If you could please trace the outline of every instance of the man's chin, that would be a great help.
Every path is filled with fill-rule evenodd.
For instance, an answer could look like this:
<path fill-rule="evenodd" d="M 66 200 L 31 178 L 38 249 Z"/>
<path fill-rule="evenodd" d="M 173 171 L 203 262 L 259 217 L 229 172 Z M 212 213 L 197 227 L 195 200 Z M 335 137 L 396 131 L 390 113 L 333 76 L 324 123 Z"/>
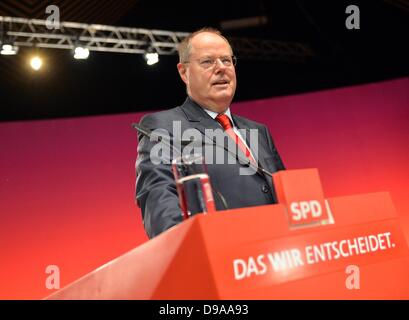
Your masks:
<path fill-rule="evenodd" d="M 233 98 L 231 95 L 220 95 L 213 97 L 213 99 L 212 100 L 217 103 L 223 105 L 229 105 L 231 102 Z"/>
<path fill-rule="evenodd" d="M 230 94 L 222 94 L 214 95 L 211 100 L 217 105 L 222 106 L 223 106 L 224 109 L 228 107 L 229 107 L 230 104 L 233 98 L 233 97 L 230 92 Z M 222 111 L 224 111 L 223 109 Z"/>
<path fill-rule="evenodd" d="M 219 90 L 215 92 L 214 92 L 213 96 L 217 99 L 232 99 L 234 94 L 231 89 L 226 89 L 224 90 Z"/>

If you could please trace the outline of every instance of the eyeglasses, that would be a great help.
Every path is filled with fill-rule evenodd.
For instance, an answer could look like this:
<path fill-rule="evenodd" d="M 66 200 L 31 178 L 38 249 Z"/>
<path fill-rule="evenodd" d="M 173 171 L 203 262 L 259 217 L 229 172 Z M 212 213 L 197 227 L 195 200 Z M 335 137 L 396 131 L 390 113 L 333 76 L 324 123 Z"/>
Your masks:
<path fill-rule="evenodd" d="M 217 58 L 212 57 L 208 57 L 200 59 L 197 60 L 200 66 L 204 69 L 209 69 L 215 66 L 216 65 L 218 60 L 225 66 L 227 67 L 236 66 L 237 62 L 237 58 L 234 56 L 225 56 Z M 183 63 L 188 63 L 191 61 L 187 61 Z"/>

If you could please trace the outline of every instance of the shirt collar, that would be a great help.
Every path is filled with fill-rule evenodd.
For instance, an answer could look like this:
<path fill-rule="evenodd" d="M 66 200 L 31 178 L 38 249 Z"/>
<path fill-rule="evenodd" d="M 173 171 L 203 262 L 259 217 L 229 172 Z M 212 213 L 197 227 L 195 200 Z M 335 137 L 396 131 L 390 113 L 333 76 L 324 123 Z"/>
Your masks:
<path fill-rule="evenodd" d="M 196 102 L 189 96 L 187 97 L 190 99 L 201 107 L 211 118 L 215 120 L 215 119 L 219 114 L 219 113 L 209 110 L 202 106 Z M 228 116 L 234 128 L 234 125 L 235 127 L 230 110 L 230 107 L 223 113 Z"/>
<path fill-rule="evenodd" d="M 209 116 L 211 116 L 214 120 L 218 115 L 219 114 L 215 112 L 207 109 L 203 108 Z M 234 123 L 231 115 L 230 108 L 229 108 L 223 113 L 228 116 L 232 124 L 233 123 Z"/>

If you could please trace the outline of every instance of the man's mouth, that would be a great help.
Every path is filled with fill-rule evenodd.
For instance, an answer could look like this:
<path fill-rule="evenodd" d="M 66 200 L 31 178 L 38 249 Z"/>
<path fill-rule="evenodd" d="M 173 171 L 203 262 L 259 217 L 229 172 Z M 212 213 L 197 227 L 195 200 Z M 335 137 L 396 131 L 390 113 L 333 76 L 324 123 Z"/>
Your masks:
<path fill-rule="evenodd" d="M 211 84 L 214 86 L 225 86 L 229 84 L 229 81 L 227 80 L 222 79 L 220 80 L 215 81 Z"/>

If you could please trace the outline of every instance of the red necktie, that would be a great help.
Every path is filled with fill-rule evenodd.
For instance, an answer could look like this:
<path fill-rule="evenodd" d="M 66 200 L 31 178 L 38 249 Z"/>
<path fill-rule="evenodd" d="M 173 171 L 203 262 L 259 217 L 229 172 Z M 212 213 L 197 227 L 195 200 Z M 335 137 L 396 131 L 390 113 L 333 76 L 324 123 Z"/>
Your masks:
<path fill-rule="evenodd" d="M 256 164 L 256 162 L 252 156 L 249 150 L 243 142 L 236 134 L 233 129 L 230 119 L 227 115 L 223 114 L 219 114 L 215 119 L 220 123 L 226 133 L 234 140 L 236 144 L 246 156 L 253 164 Z"/>

